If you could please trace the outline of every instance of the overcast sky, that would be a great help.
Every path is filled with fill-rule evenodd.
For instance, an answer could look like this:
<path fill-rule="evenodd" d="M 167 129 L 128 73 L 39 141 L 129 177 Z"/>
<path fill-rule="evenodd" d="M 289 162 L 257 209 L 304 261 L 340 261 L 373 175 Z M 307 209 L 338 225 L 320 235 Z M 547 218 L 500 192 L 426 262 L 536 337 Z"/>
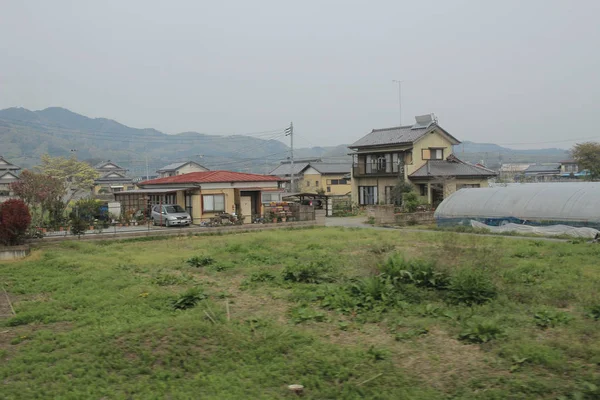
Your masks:
<path fill-rule="evenodd" d="M 187 131 L 222 134 L 264 131 L 282 128 L 294 121 L 298 147 L 351 143 L 372 129 L 399 124 L 398 85 L 391 80 L 402 79 L 402 122 L 411 125 L 414 115 L 435 112 L 441 126 L 460 139 L 505 144 L 517 148 L 552 147 L 566 148 L 583 139 L 600 139 L 595 119 L 600 110 L 600 0 L 562 0 L 326 1 L 157 1 L 153 0 L 101 1 L 50 1 L 0 0 L 0 108 L 19 106 L 35 110 L 58 105 L 91 117 L 108 117 L 133 127 L 152 127 L 168 133 Z"/>

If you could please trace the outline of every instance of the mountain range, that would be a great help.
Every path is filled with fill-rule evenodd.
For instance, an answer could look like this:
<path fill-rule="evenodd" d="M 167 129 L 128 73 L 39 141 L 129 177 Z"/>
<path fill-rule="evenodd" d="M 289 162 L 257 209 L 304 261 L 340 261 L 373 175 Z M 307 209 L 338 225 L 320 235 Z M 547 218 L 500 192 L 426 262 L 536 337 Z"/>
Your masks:
<path fill-rule="evenodd" d="M 272 131 L 230 136 L 212 135 L 195 132 L 185 132 L 177 134 L 166 134 L 157 130 L 132 128 L 107 118 L 90 118 L 59 107 L 51 107 L 43 110 L 33 111 L 23 108 L 11 108 L 0 110 L 0 154 L 11 162 L 24 168 L 29 168 L 39 163 L 40 156 L 46 153 L 52 156 L 70 156 L 74 154 L 80 159 L 94 163 L 109 159 L 129 170 L 132 176 L 143 176 L 173 162 L 193 160 L 212 169 L 223 169 L 264 173 L 273 169 L 280 161 L 289 158 L 289 147 L 281 141 L 285 139 L 284 131 Z M 525 150 L 514 150 L 496 145 L 471 142 L 466 141 L 455 148 L 456 154 L 465 161 L 482 162 L 492 169 L 504 162 L 556 162 L 568 157 L 565 150 L 559 149 Z M 295 158 L 320 158 L 326 161 L 337 162 L 350 161 L 347 145 L 341 145 L 293 149 Z"/>

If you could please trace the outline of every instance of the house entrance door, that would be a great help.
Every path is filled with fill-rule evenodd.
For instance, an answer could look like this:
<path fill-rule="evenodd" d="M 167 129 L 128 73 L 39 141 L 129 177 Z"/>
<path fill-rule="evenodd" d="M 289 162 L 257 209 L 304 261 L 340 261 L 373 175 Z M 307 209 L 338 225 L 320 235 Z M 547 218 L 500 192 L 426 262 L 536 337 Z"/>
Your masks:
<path fill-rule="evenodd" d="M 241 196 L 240 199 L 240 217 L 242 217 L 244 223 L 250 223 L 252 218 L 252 197 L 250 196 Z"/>

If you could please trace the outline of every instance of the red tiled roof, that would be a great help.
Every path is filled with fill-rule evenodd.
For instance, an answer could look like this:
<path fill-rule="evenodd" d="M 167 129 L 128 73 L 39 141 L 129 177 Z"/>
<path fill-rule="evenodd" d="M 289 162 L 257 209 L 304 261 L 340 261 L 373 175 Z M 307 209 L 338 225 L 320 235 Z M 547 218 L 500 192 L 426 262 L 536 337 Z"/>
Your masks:
<path fill-rule="evenodd" d="M 238 182 L 251 182 L 274 181 L 281 181 L 281 178 L 275 176 L 245 173 L 221 170 L 214 171 L 195 172 L 168 177 L 144 181 L 139 183 L 139 185 L 145 185 L 164 184 L 177 183 L 181 184 L 188 183 L 215 183 Z"/>

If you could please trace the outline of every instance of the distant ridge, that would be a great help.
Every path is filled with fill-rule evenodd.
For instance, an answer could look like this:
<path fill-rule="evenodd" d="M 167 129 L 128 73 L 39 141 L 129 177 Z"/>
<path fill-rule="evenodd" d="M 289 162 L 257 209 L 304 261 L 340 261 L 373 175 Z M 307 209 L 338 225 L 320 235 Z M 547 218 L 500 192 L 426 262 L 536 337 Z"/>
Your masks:
<path fill-rule="evenodd" d="M 149 174 L 169 163 L 192 160 L 213 169 L 224 169 L 246 172 L 264 173 L 273 169 L 279 162 L 289 157 L 289 148 L 283 141 L 283 132 L 279 138 L 276 131 L 271 140 L 241 135 L 226 136 L 187 132 L 171 135 L 149 128 L 141 129 L 129 127 L 111 119 L 103 118 L 90 118 L 61 107 L 50 107 L 42 110 L 34 111 L 23 108 L 14 107 L 0 110 L 0 154 L 19 166 L 26 168 L 38 164 L 41 155 L 47 153 L 53 156 L 70 156 L 74 154 L 81 160 L 88 160 L 92 163 L 110 159 L 128 169 L 133 176 L 145 176 L 147 158 Z M 566 157 L 566 151 L 561 149 L 515 150 L 489 143 L 464 142 L 454 148 L 456 155 L 463 160 L 473 162 L 483 162 L 490 168 L 497 168 L 501 163 L 514 162 L 558 162 Z M 297 158 L 320 158 L 327 162 L 346 162 L 351 161 L 346 143 L 335 146 L 318 146 L 294 149 Z"/>

